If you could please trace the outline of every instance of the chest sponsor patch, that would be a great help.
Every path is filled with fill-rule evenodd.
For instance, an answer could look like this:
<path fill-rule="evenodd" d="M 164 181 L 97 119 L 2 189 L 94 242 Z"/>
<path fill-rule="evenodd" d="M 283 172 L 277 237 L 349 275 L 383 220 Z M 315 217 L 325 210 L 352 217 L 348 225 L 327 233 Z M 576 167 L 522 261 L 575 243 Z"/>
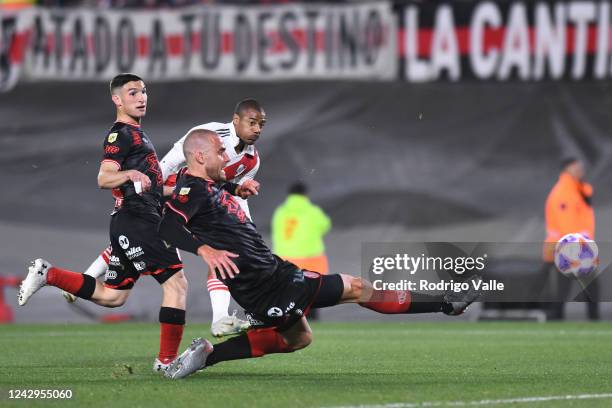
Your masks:
<path fill-rule="evenodd" d="M 118 133 L 114 132 L 108 135 L 108 142 L 110 143 L 114 143 L 117 139 Z"/>

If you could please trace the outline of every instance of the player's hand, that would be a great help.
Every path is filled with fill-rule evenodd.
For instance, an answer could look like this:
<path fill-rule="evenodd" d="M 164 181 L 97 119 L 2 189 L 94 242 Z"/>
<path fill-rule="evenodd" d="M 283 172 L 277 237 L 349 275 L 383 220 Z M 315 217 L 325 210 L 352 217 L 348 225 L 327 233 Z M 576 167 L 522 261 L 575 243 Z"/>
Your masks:
<path fill-rule="evenodd" d="M 141 185 L 142 191 L 148 191 L 151 187 L 151 181 L 149 177 L 142 173 L 136 170 L 128 170 L 127 173 L 129 180 L 135 183 L 140 181 Z"/>
<path fill-rule="evenodd" d="M 246 199 L 251 196 L 258 195 L 259 187 L 260 187 L 260 183 L 252 179 L 246 180 L 236 188 L 236 195 L 240 196 L 241 198 Z"/>
<path fill-rule="evenodd" d="M 198 248 L 197 254 L 207 263 L 211 272 L 218 272 L 221 279 L 233 279 L 236 275 L 240 273 L 239 270 L 231 258 L 237 258 L 239 255 L 228 251 L 215 249 L 207 245 L 203 245 Z"/>

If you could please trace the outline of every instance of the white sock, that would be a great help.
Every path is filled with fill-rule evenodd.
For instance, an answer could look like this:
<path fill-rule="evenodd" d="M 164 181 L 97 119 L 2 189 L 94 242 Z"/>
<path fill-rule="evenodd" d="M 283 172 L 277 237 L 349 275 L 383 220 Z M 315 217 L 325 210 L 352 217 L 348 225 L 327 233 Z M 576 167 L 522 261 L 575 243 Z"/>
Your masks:
<path fill-rule="evenodd" d="M 84 274 L 91 276 L 97 279 L 101 276 L 105 274 L 108 268 L 109 259 L 110 253 L 110 248 L 106 248 L 87 269 Z"/>
<path fill-rule="evenodd" d="M 230 303 L 231 295 L 226 285 L 225 285 L 219 280 L 215 278 L 210 278 L 207 282 L 207 287 L 211 300 L 211 304 L 213 313 L 212 322 L 215 322 L 224 317 L 228 316 L 228 310 Z"/>

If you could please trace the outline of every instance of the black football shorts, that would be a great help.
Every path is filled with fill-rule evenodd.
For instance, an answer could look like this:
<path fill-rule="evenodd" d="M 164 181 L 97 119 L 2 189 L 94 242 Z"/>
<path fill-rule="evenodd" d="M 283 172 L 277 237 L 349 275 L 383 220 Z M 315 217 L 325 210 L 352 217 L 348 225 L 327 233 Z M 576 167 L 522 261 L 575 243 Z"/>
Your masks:
<path fill-rule="evenodd" d="M 338 303 L 342 294 L 343 288 L 342 280 L 339 275 L 322 275 L 318 273 L 301 269 L 289 261 L 280 261 L 274 276 L 275 284 L 267 289 L 267 293 L 261 299 L 251 310 L 244 310 L 252 328 L 269 327 L 276 327 L 281 331 L 290 327 L 303 317 L 307 315 L 311 308 L 332 306 Z"/>
<path fill-rule="evenodd" d="M 110 238 L 112 250 L 104 283 L 106 287 L 114 289 L 131 289 L 141 275 L 152 275 L 160 285 L 184 267 L 176 248 L 167 245 L 158 235 L 158 226 L 160 219 L 150 214 L 142 215 L 136 215 L 125 209 L 121 209 L 111 216 L 110 229 Z"/>

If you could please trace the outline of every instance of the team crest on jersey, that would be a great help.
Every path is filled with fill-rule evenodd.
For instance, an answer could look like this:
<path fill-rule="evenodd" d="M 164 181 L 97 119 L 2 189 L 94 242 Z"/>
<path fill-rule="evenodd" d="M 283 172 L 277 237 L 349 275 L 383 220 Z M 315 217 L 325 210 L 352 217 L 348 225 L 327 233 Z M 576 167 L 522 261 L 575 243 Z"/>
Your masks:
<path fill-rule="evenodd" d="M 108 142 L 110 143 L 114 143 L 117 139 L 118 133 L 114 132 L 108 135 Z"/>
<path fill-rule="evenodd" d="M 235 177 L 239 175 L 245 170 L 246 166 L 244 164 L 240 164 L 240 166 L 236 169 L 235 176 Z"/>

